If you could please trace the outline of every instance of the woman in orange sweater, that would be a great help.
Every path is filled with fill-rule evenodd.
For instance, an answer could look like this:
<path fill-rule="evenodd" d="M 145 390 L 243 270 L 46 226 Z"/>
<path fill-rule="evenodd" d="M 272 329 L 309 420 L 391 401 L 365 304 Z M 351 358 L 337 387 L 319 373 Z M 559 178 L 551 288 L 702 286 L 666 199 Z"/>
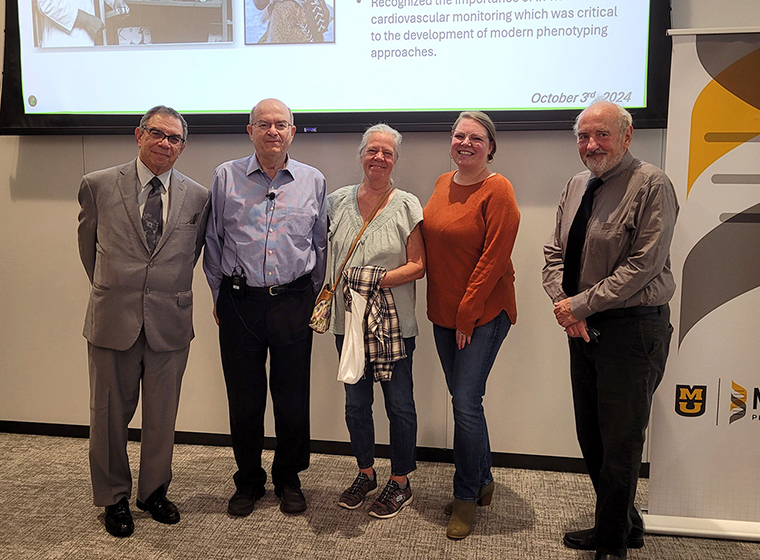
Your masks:
<path fill-rule="evenodd" d="M 444 510 L 452 515 L 447 530 L 447 536 L 455 540 L 471 534 L 476 504 L 489 505 L 495 488 L 491 470 L 491 453 L 485 416 L 482 404 L 487 379 L 500 347 L 510 327 L 516 320 L 514 273 L 511 257 L 520 218 L 512 186 L 506 178 L 489 170 L 496 148 L 494 123 L 483 112 L 462 112 L 453 127 L 450 154 L 458 170 L 439 176 L 432 195 L 425 208 L 422 225 L 427 254 L 427 294 L 428 318 L 433 322 L 435 342 L 452 400 L 455 424 L 454 441 L 454 458 L 456 470 L 453 483 L 454 499 Z"/>

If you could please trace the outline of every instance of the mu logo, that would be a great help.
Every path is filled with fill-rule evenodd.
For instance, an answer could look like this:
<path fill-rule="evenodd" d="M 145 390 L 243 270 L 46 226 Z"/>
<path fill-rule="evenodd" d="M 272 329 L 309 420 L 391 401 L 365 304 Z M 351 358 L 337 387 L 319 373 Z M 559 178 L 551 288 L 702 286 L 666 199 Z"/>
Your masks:
<path fill-rule="evenodd" d="M 747 398 L 748 394 L 745 388 L 732 381 L 732 389 L 730 409 L 731 415 L 729 419 L 729 425 L 736 421 L 741 419 L 746 415 L 747 403 Z"/>
<path fill-rule="evenodd" d="M 690 417 L 695 417 L 700 416 L 705 413 L 707 385 L 697 385 L 693 386 L 676 384 L 675 408 L 675 412 L 681 416 Z"/>

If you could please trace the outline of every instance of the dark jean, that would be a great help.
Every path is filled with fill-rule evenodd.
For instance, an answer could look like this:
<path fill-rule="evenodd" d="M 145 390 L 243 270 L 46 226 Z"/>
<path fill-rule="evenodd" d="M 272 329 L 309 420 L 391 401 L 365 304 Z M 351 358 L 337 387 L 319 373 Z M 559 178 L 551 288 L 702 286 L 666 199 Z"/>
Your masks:
<path fill-rule="evenodd" d="M 588 471 L 597 495 L 595 525 L 598 551 L 620 555 L 625 549 L 625 540 L 633 528 L 643 532 L 643 521 L 634 506 L 637 483 L 653 394 L 662 379 L 673 329 L 669 322 L 670 313 L 667 304 L 661 312 L 637 317 L 601 318 L 592 316 L 587 319 L 588 326 L 596 328 L 600 334 L 597 342 L 585 343 L 581 338 L 570 338 L 571 377 L 578 439 Z"/>
<path fill-rule="evenodd" d="M 405 476 L 416 469 L 416 451 L 417 417 L 413 394 L 412 357 L 415 347 L 415 337 L 404 339 L 407 357 L 395 363 L 390 381 L 380 381 L 384 397 L 386 412 L 389 420 L 390 430 L 391 474 L 397 476 Z M 346 397 L 345 415 L 351 441 L 351 447 L 360 469 L 370 468 L 374 465 L 375 438 L 372 408 L 374 399 L 374 379 L 372 369 L 369 365 L 365 368 L 365 375 L 355 384 L 344 384 Z M 343 344 L 344 336 L 336 335 L 335 340 L 339 355 Z"/>
<path fill-rule="evenodd" d="M 433 324 L 436 346 L 452 401 L 455 425 L 453 454 L 456 471 L 453 486 L 455 499 L 474 503 L 477 499 L 480 488 L 493 482 L 491 471 L 492 460 L 487 426 L 482 402 L 486 387 L 486 382 L 500 347 L 507 334 L 511 324 L 506 312 L 502 311 L 498 316 L 489 322 L 474 329 L 470 343 L 461 350 L 457 350 L 456 331 Z"/>
<path fill-rule="evenodd" d="M 219 322 L 219 338 L 222 363 L 228 398 L 232 446 L 238 469 L 234 476 L 237 490 L 251 495 L 263 489 L 267 476 L 262 466 L 261 458 L 265 435 L 264 422 L 267 388 L 271 393 L 277 442 L 272 467 L 272 482 L 276 488 L 287 486 L 300 487 L 299 472 L 308 468 L 310 456 L 310 437 L 309 412 L 312 333 L 308 323 L 315 302 L 310 277 L 306 276 L 297 281 L 301 290 L 274 296 L 258 292 L 249 294 L 243 299 L 232 298 L 229 281 L 223 280 L 216 305 Z M 269 358 L 269 377 L 265 366 Z"/>

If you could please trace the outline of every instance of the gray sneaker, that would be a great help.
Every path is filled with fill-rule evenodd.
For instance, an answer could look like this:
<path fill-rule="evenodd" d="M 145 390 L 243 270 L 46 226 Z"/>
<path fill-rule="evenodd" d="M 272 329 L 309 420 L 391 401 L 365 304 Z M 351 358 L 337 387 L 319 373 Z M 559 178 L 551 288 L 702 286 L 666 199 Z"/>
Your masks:
<path fill-rule="evenodd" d="M 384 519 L 391 518 L 398 514 L 402 508 L 412 503 L 413 498 L 410 484 L 408 480 L 406 487 L 402 489 L 396 481 L 389 480 L 387 484 L 377 499 L 370 508 L 369 515 L 377 518 Z"/>
<path fill-rule="evenodd" d="M 377 488 L 376 476 L 371 480 L 365 473 L 360 472 L 349 488 L 342 493 L 338 502 L 341 507 L 348 509 L 356 509 L 362 504 L 366 495 Z"/>

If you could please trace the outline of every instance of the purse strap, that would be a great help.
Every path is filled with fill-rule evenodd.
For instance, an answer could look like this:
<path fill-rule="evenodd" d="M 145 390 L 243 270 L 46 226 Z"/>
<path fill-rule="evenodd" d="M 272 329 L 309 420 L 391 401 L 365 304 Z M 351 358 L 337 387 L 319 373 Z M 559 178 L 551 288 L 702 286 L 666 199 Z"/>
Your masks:
<path fill-rule="evenodd" d="M 342 276 L 342 273 L 354 250 L 359 240 L 366 229 L 378 212 L 380 208 L 388 198 L 394 187 L 391 186 L 375 207 L 369 217 L 364 223 L 361 229 L 355 238 L 342 264 L 332 288 L 331 292 L 334 293 Z"/>

